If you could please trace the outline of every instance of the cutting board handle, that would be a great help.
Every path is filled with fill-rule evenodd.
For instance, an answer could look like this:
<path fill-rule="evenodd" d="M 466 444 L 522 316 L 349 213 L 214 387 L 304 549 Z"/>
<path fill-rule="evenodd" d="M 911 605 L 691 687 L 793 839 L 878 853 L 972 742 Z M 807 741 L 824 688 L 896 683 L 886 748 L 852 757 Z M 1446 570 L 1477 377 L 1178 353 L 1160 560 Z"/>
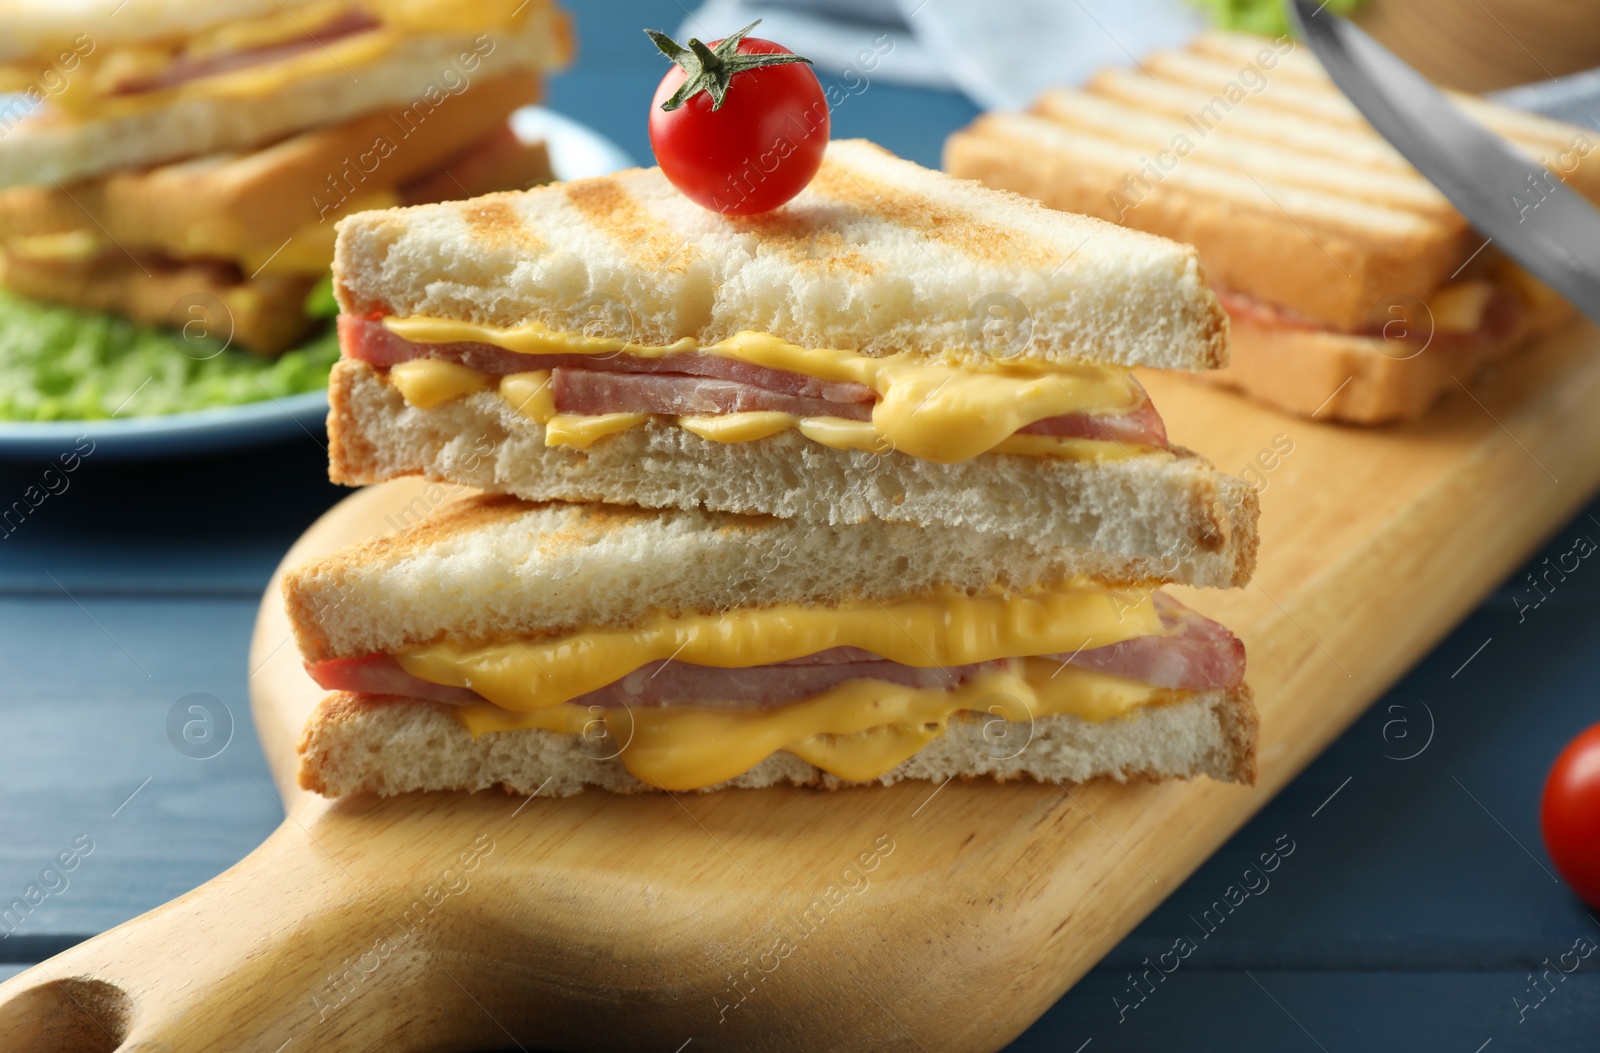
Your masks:
<path fill-rule="evenodd" d="M 0 1049 L 12 1053 L 215 1053 L 219 1050 L 293 1053 L 297 1050 L 444 1049 L 475 1041 L 493 1046 L 497 1032 L 466 1026 L 450 1014 L 417 1012 L 422 1005 L 452 1005 L 462 999 L 450 980 L 424 965 L 433 957 L 426 930 L 389 945 L 383 941 L 406 921 L 389 915 L 396 900 L 382 875 L 356 877 L 339 861 L 341 838 L 314 819 L 309 828 L 290 817 L 253 854 L 198 889 L 41 963 L 0 985 Z"/>

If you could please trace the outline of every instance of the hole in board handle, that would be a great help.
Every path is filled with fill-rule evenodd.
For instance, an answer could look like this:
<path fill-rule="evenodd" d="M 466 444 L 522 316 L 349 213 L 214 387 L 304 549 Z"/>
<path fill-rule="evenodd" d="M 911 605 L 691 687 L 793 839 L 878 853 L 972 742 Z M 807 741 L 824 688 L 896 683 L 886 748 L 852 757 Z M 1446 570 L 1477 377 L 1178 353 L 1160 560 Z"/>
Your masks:
<path fill-rule="evenodd" d="M 132 1022 L 133 1000 L 120 988 L 104 981 L 79 977 L 44 982 L 17 995 L 0 1006 L 0 1048 L 11 1053 L 112 1053 L 124 1044 Z"/>

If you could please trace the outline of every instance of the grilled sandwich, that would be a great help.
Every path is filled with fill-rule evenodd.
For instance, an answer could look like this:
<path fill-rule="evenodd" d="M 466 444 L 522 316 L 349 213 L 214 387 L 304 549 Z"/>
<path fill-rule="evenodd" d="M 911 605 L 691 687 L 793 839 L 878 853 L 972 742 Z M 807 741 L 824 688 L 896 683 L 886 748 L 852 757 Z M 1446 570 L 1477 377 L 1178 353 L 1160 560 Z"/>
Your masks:
<path fill-rule="evenodd" d="M 0 190 L 0 284 L 25 296 L 90 311 L 109 311 L 149 324 L 184 326 L 190 305 L 223 303 L 235 345 L 272 354 L 298 344 L 316 322 L 303 309 L 308 293 L 329 271 L 336 219 L 357 209 L 453 198 L 546 182 L 552 177 L 544 143 L 519 139 L 507 122 L 513 110 L 538 98 L 540 81 L 528 72 L 481 80 L 435 108 L 420 100 L 336 125 L 300 133 L 258 151 L 198 158 L 139 170 L 117 172 L 73 185 L 29 186 Z"/>
<path fill-rule="evenodd" d="M 228 0 L 204 4 L 175 0 L 131 4 L 118 0 L 68 4 L 21 0 L 5 6 L 5 35 L 0 40 L 0 90 L 15 92 L 0 107 L 0 186 L 67 184 L 113 171 L 142 168 L 182 159 L 256 149 L 296 133 L 424 99 L 437 105 L 473 82 L 517 72 L 542 72 L 562 67 L 573 52 L 568 19 L 548 0 Z"/>
<path fill-rule="evenodd" d="M 517 793 L 564 796 L 592 786 L 616 792 L 687 791 L 792 783 L 825 787 L 959 776 L 1053 780 L 1207 777 L 1244 783 L 1253 780 L 1256 726 L 1239 639 L 1145 582 L 1115 582 L 1095 575 L 1100 565 L 1042 539 L 1015 539 L 954 526 L 869 523 L 836 526 L 702 511 L 527 503 L 501 496 L 469 498 L 399 532 L 298 568 L 284 580 L 288 610 L 309 674 L 330 693 L 314 711 L 299 742 L 301 785 L 327 795 L 502 788 Z"/>
<path fill-rule="evenodd" d="M 539 98 L 542 71 L 565 60 L 572 47 L 564 16 L 548 4 L 322 2 L 262 6 L 249 2 L 194 12 L 182 32 L 166 24 L 166 12 L 139 5 L 107 14 L 105 31 L 70 39 L 61 12 L 42 4 L 17 4 L 16 35 L 0 46 L 1 76 L 24 90 L 0 107 L 0 285 L 24 297 L 209 335 L 258 353 L 275 354 L 301 344 L 322 321 L 308 313 L 307 297 L 328 274 L 336 219 L 358 209 L 464 197 L 548 181 L 552 177 L 544 144 L 519 140 L 508 122 L 514 110 Z"/>
<path fill-rule="evenodd" d="M 1255 492 L 1167 439 L 1163 421 L 1130 371 L 1137 364 L 1199 371 L 1227 361 L 1227 322 L 1191 249 L 924 170 L 861 141 L 834 142 L 809 189 L 770 215 L 735 219 L 699 208 L 652 169 L 459 202 L 359 213 L 340 222 L 334 271 L 342 355 L 330 385 L 330 473 L 357 485 L 419 474 L 438 481 L 389 518 L 394 533 L 297 568 L 284 579 L 287 609 L 309 676 L 327 692 L 300 739 L 301 784 L 323 794 L 502 788 L 528 794 L 857 784 L 960 777 L 1253 779 L 1256 722 L 1239 639 L 1161 591 L 1164 582 L 1232 588 L 1251 576 L 1257 541 Z M 490 490 L 433 513 L 447 482 Z"/>
<path fill-rule="evenodd" d="M 1172 441 L 1130 366 L 1206 370 L 1226 363 L 1228 325 L 1192 249 L 933 173 L 860 141 L 833 142 L 813 185 L 780 211 L 746 220 L 709 213 L 680 196 L 655 169 L 454 203 L 358 214 L 341 221 L 334 270 L 342 353 L 330 383 L 330 472 L 335 481 L 360 485 L 413 474 L 536 500 L 598 501 L 661 508 L 702 508 L 836 525 L 871 519 L 1029 538 L 1092 554 L 1099 575 L 1228 587 L 1248 580 L 1254 558 L 1256 505 L 1251 489 Z"/>
<path fill-rule="evenodd" d="M 1208 378 L 1295 413 L 1362 424 L 1418 417 L 1445 391 L 1569 315 L 1569 309 L 1553 292 L 1502 257 L 1432 186 L 1377 135 L 1327 78 L 1312 56 L 1289 41 L 1211 31 L 1185 49 L 1148 55 L 1137 69 L 1104 70 L 1082 89 L 1047 90 L 1027 113 L 985 115 L 947 141 L 944 166 L 954 174 L 1032 196 L 1055 208 L 1091 215 L 1194 244 L 1232 321 L 1232 364 Z M 1600 161 L 1587 131 L 1469 97 L 1456 96 L 1466 110 L 1581 192 L 1600 201 Z M 1523 190 L 1524 206 L 1535 208 L 1543 194 L 1534 186 Z"/>

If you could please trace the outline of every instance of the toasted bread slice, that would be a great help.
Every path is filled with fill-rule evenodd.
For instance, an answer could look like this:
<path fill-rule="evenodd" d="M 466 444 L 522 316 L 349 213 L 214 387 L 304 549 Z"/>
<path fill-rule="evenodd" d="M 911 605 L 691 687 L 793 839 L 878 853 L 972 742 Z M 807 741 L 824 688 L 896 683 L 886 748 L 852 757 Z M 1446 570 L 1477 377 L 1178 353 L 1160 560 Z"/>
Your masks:
<path fill-rule="evenodd" d="M 480 80 L 433 108 L 410 102 L 365 115 L 342 124 L 303 132 L 254 152 L 201 158 L 139 171 L 123 171 L 72 186 L 18 187 L 0 191 L 0 239 L 87 229 L 134 248 L 161 251 L 176 258 L 200 257 L 233 260 L 272 250 L 304 228 L 331 223 L 353 207 L 383 196 L 398 204 L 401 187 L 437 171 L 442 164 L 501 128 L 513 110 L 538 98 L 541 83 L 534 72 L 518 71 Z M 471 196 L 453 187 L 429 199 Z M 481 189 L 504 189 L 524 184 L 506 182 Z"/>
<path fill-rule="evenodd" d="M 1446 91 L 1447 95 L 1468 113 L 1533 158 L 1548 164 L 1550 159 L 1572 147 L 1575 133 L 1588 134 L 1585 129 L 1537 114 L 1518 110 L 1464 92 Z M 1321 104 L 1336 122 L 1348 125 L 1364 135 L 1372 134 L 1366 121 L 1333 85 L 1311 51 L 1300 49 L 1283 55 L 1279 68 L 1286 79 L 1302 89 L 1325 96 Z M 1198 36 L 1188 50 L 1196 56 L 1222 61 L 1235 77 L 1241 67 L 1257 59 L 1264 43 L 1263 38 L 1247 34 L 1213 31 Z M 1594 197 L 1600 190 L 1600 169 L 1592 163 L 1566 175 L 1582 193 Z M 1297 116 L 1293 102 L 1280 108 Z"/>
<path fill-rule="evenodd" d="M 1205 140 L 1187 157 L 1173 157 L 1172 169 L 1144 188 L 1137 182 L 1144 159 L 1162 153 L 1155 140 L 1117 141 L 1029 114 L 990 114 L 948 140 L 945 159 L 951 169 L 997 187 L 1027 193 L 1054 207 L 1125 223 L 1196 244 L 1217 287 L 1250 294 L 1334 327 L 1353 328 L 1365 324 L 1385 299 L 1404 293 L 1422 297 L 1442 283 L 1480 241 L 1458 216 L 1441 218 L 1431 209 L 1372 203 L 1364 196 L 1329 189 L 1327 169 L 1297 184 L 1250 171 Z M 1294 266 L 1281 263 L 1285 252 L 1293 254 Z"/>
<path fill-rule="evenodd" d="M 1314 329 L 1261 325 L 1248 318 L 1235 319 L 1232 329 L 1232 360 L 1229 368 L 1204 375 L 1205 380 L 1247 393 L 1257 400 L 1303 416 L 1361 424 L 1380 424 L 1418 418 L 1444 395 L 1472 382 L 1478 375 L 1535 336 L 1553 329 L 1573 315 L 1570 306 L 1558 298 L 1524 308 L 1515 324 L 1503 334 L 1452 347 L 1448 340 L 1396 343 L 1377 335 L 1359 335 Z"/>
<path fill-rule="evenodd" d="M 1243 585 L 1253 572 L 1259 510 L 1252 489 L 1183 448 L 1101 462 L 990 453 L 956 465 L 936 463 L 894 452 L 878 455 L 823 446 L 792 432 L 736 445 L 707 440 L 671 424 L 652 422 L 603 439 L 586 450 L 545 446 L 545 430 L 494 391 L 479 392 L 425 409 L 409 406 L 380 372 L 361 362 L 337 362 L 330 383 L 330 477 L 357 486 L 412 475 L 539 500 L 600 501 L 656 508 L 697 508 L 781 517 L 794 532 L 839 530 L 870 519 L 909 526 L 912 537 L 951 537 L 951 546 L 1008 544 L 1065 548 L 1081 572 L 1117 580 L 1161 580 L 1210 587 Z"/>
<path fill-rule="evenodd" d="M 307 129 L 344 122 L 375 110 L 412 106 L 440 109 L 472 83 L 516 72 L 546 72 L 566 64 L 573 50 L 569 19 L 550 3 L 536 0 L 519 8 L 512 28 L 482 32 L 463 27 L 446 32 L 421 32 L 385 27 L 347 37 L 323 47 L 304 48 L 272 64 L 216 72 L 173 87 L 132 95 L 110 95 L 79 102 L 73 110 L 52 103 L 19 120 L 7 113 L 7 132 L 0 140 L 0 186 L 68 184 L 118 170 L 143 168 L 189 158 L 251 150 Z"/>
<path fill-rule="evenodd" d="M 1031 340 L 1014 362 L 1080 359 L 1184 369 L 1212 369 L 1226 362 L 1225 318 L 1191 249 L 1084 218 L 1054 213 L 1033 202 L 926 170 L 862 141 L 835 141 L 811 186 L 782 209 L 758 217 L 724 217 L 692 203 L 653 168 L 457 204 L 357 214 L 341 221 L 335 269 L 336 292 L 346 313 L 432 316 L 503 327 L 537 323 L 558 331 L 587 330 L 597 317 L 627 316 L 627 333 L 605 333 L 655 345 L 692 337 L 705 345 L 749 329 L 805 346 L 846 349 L 877 357 L 901 352 L 944 354 L 963 362 L 989 362 L 979 339 L 990 303 L 998 299 L 1031 326 Z"/>
<path fill-rule="evenodd" d="M 204 335 L 261 354 L 276 354 L 300 344 L 317 322 L 305 314 L 305 300 L 318 279 L 315 275 L 265 274 L 249 279 L 230 266 L 207 262 L 180 264 L 152 259 L 135 259 L 114 250 L 87 258 L 36 259 L 6 253 L 0 256 L 0 284 L 23 296 L 95 312 L 112 312 L 142 323 L 195 333 L 197 323 Z"/>
<path fill-rule="evenodd" d="M 713 512 L 556 503 L 531 505 L 502 495 L 452 499 L 465 491 L 438 485 L 390 520 L 395 532 L 297 568 L 283 579 L 286 605 L 301 653 L 310 662 L 403 652 L 445 638 L 465 642 L 546 637 L 588 628 L 629 628 L 653 612 L 698 613 L 790 603 L 822 606 L 898 599 L 942 589 L 975 592 L 997 585 L 1015 589 L 1053 585 L 1082 574 L 1116 585 L 1145 586 L 1172 575 L 1129 575 L 1129 561 L 1061 546 L 1046 537 L 1016 538 L 960 527 L 873 523 L 826 525 Z M 1189 556 L 1188 566 L 1216 570 L 1220 560 Z"/>
<path fill-rule="evenodd" d="M 1280 305 L 1335 330 L 1356 331 L 1382 315 L 1397 296 L 1425 298 L 1454 275 L 1483 241 L 1451 207 L 1375 133 L 1327 79 L 1311 56 L 1285 41 L 1205 33 L 1185 52 L 1161 52 L 1142 61 L 1143 72 L 1107 70 L 1080 92 L 1057 90 L 1042 95 L 1031 115 L 987 115 L 948 140 L 945 162 L 951 172 L 1037 197 L 1053 207 L 1096 215 L 1196 245 L 1216 286 Z M 1584 194 L 1600 200 L 1600 161 L 1587 131 L 1461 96 L 1461 104 Z"/>
<path fill-rule="evenodd" d="M 317 706 L 298 743 L 300 786 L 330 797 L 363 792 L 390 795 L 414 791 L 475 791 L 500 787 L 511 793 L 559 797 L 576 794 L 591 786 L 619 793 L 656 792 L 629 773 L 620 761 L 582 737 L 532 729 L 472 735 L 443 704 L 410 699 L 334 693 Z M 1253 784 L 1258 719 L 1247 686 L 1228 692 L 1205 692 L 1098 723 L 1067 715 L 1047 716 L 998 732 L 987 719 L 953 719 L 940 737 L 872 783 L 981 777 L 1078 783 L 1097 778 L 1161 780 L 1205 775 L 1220 781 Z M 822 771 L 787 751 L 778 751 L 742 775 L 698 792 L 789 783 L 833 789 L 854 785 Z M 995 741 L 1026 741 L 1021 750 L 995 750 Z"/>

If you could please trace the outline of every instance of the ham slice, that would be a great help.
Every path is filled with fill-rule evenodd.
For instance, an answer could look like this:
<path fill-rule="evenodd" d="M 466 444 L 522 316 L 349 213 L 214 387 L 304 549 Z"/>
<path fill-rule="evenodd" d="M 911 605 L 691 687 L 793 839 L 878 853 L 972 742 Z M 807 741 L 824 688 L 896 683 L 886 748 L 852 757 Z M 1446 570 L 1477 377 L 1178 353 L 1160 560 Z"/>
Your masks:
<path fill-rule="evenodd" d="M 1164 447 L 1167 443 L 1164 421 L 1146 396 L 1139 404 L 1132 409 L 1119 414 L 1099 415 L 1080 413 L 1049 418 L 1035 422 L 1020 429 L 1018 434 L 1107 440 L 1135 444 Z"/>
<path fill-rule="evenodd" d="M 683 415 L 711 415 L 750 411 L 771 411 L 868 421 L 877 394 L 861 383 L 830 381 L 699 352 L 673 353 L 650 359 L 631 355 L 523 354 L 483 343 L 465 342 L 426 344 L 410 342 L 389 331 L 379 320 L 342 315 L 337 319 L 343 355 L 382 369 L 417 358 L 435 358 L 456 362 L 483 373 L 499 375 L 536 370 L 552 370 L 551 389 L 557 411 L 582 414 L 625 412 Z M 1021 429 L 1019 434 L 1108 440 L 1163 448 L 1167 442 L 1163 420 L 1142 391 L 1139 403 L 1124 413 L 1100 415 L 1077 413 L 1037 421 Z"/>
<path fill-rule="evenodd" d="M 1244 644 L 1225 627 L 1194 612 L 1164 593 L 1158 592 L 1153 596 L 1164 624 L 1172 631 L 1170 635 L 1135 638 L 1070 656 L 1073 665 L 1166 688 L 1189 690 L 1227 690 L 1242 683 L 1245 667 Z"/>
<path fill-rule="evenodd" d="M 616 373 L 653 373 L 711 377 L 753 385 L 781 394 L 823 399 L 831 403 L 871 403 L 876 394 L 866 385 L 825 380 L 712 355 L 696 353 L 672 353 L 653 359 L 624 354 L 522 354 L 484 343 L 462 342 L 435 344 L 414 343 L 397 336 L 376 320 L 340 315 L 337 323 L 343 355 L 385 369 L 407 360 L 433 358 L 457 362 L 483 373 L 499 375 L 537 370 L 578 369 Z"/>
<path fill-rule="evenodd" d="M 1384 340 L 1397 345 L 1436 348 L 1444 351 L 1469 349 L 1503 339 L 1513 331 L 1521 320 L 1524 309 L 1516 294 L 1504 286 L 1496 285 L 1484 311 L 1479 327 L 1470 331 L 1448 330 L 1431 326 L 1425 314 L 1415 318 L 1404 302 L 1397 299 L 1391 316 L 1350 331 L 1346 335 Z M 1332 329 L 1284 307 L 1238 293 L 1215 288 L 1218 300 L 1234 323 L 1266 329 L 1340 333 L 1345 331 Z"/>
<path fill-rule="evenodd" d="M 556 408 L 562 412 L 595 415 L 619 411 L 680 415 L 716 415 L 750 411 L 776 411 L 802 416 L 830 416 L 861 421 L 871 419 L 871 401 L 834 402 L 823 398 L 777 392 L 756 384 L 713 377 L 659 373 L 637 373 L 579 368 L 558 368 L 552 371 L 551 388 Z"/>
<path fill-rule="evenodd" d="M 741 708 L 779 705 L 811 697 L 852 679 L 872 679 L 924 689 L 952 686 L 1009 660 L 940 668 L 911 667 L 884 660 L 857 648 L 842 647 L 774 665 L 729 669 L 666 661 L 649 662 L 609 685 L 571 700 L 574 705 L 614 707 L 697 706 L 723 708 Z M 1224 627 L 1189 610 L 1168 596 L 1155 594 L 1163 622 L 1172 630 L 1168 635 L 1143 637 L 1089 650 L 1045 658 L 1174 690 L 1203 691 L 1232 689 L 1242 682 L 1245 663 L 1244 644 Z M 380 655 L 307 664 L 308 673 L 325 689 L 418 698 L 450 704 L 467 704 L 483 700 L 471 689 L 433 684 L 405 672 L 393 656 Z"/>
<path fill-rule="evenodd" d="M 289 41 L 236 51 L 198 56 L 178 56 L 157 74 L 127 80 L 117 85 L 109 94 L 120 96 L 133 95 L 175 87 L 209 76 L 270 64 L 379 27 L 380 21 L 365 11 L 357 9 L 339 15 L 328 22 Z"/>

